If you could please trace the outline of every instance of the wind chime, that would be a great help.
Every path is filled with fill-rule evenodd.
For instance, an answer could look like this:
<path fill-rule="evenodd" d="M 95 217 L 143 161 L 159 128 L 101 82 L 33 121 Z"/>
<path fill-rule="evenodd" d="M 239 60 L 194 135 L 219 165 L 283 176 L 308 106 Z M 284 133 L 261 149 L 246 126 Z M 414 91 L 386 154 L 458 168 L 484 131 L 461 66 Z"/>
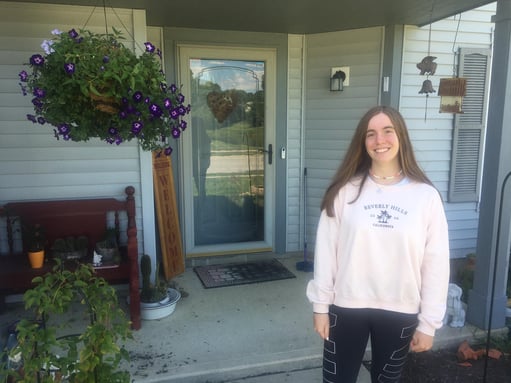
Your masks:
<path fill-rule="evenodd" d="M 431 81 L 429 78 L 430 75 L 434 75 L 436 71 L 437 65 L 434 61 L 437 57 L 431 55 L 430 51 L 431 45 L 432 16 L 434 4 L 434 2 L 431 9 L 430 18 L 429 30 L 428 43 L 428 51 L 427 56 L 424 57 L 421 62 L 416 65 L 420 71 L 420 75 L 426 75 L 426 80 L 423 81 L 422 87 L 418 93 L 426 95 L 426 99 L 424 121 L 428 120 L 427 119 L 427 114 L 429 94 L 436 92 Z"/>

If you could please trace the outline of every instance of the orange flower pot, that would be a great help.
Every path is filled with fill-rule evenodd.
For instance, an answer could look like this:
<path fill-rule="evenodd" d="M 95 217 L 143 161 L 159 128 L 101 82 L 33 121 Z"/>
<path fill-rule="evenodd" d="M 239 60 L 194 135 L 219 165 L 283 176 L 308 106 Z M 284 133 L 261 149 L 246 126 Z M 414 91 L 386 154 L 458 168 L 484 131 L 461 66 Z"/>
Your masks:
<path fill-rule="evenodd" d="M 40 250 L 42 251 L 34 252 L 29 252 L 28 255 L 30 263 L 32 268 L 42 268 L 44 261 L 44 250 Z"/>

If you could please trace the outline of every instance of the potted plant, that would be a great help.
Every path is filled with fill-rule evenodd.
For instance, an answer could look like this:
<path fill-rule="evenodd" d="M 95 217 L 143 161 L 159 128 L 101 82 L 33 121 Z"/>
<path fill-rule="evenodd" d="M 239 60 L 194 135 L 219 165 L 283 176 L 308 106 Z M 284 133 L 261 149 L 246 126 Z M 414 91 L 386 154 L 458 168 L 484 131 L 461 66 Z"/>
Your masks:
<path fill-rule="evenodd" d="M 54 242 L 51 251 L 53 257 L 63 260 L 81 259 L 87 256 L 88 246 L 88 238 L 85 236 L 80 236 L 76 237 L 70 236 L 65 238 L 57 238 Z"/>
<path fill-rule="evenodd" d="M 32 268 L 42 268 L 44 261 L 46 240 L 45 235 L 44 229 L 42 225 L 38 223 L 24 226 L 23 231 L 23 241 L 28 254 L 28 257 Z"/>
<path fill-rule="evenodd" d="M 190 112 L 190 105 L 184 105 L 185 98 L 176 85 L 168 85 L 162 68 L 161 51 L 149 42 L 145 42 L 145 52 L 139 56 L 120 42 L 124 39 L 121 32 L 113 28 L 113 33 L 97 34 L 87 30 L 77 31 L 73 29 L 66 33 L 56 30 L 52 31 L 53 39 L 42 41 L 43 54 L 38 53 L 31 56 L 29 62 L 30 71 L 23 70 L 18 74 L 23 94 L 31 96 L 35 114 L 29 114 L 26 118 L 35 123 L 53 125 L 55 138 L 76 141 L 87 141 L 95 136 L 113 145 L 136 139 L 144 150 L 149 150 L 170 155 L 172 149 L 170 145 L 171 138 L 178 138 L 187 125 L 183 117 Z"/>
<path fill-rule="evenodd" d="M 118 343 L 131 338 L 130 324 L 125 314 L 119 306 L 115 289 L 102 278 L 96 276 L 91 266 L 80 262 L 73 270 L 62 268 L 60 260 L 56 260 L 56 264 L 52 272 L 34 279 L 35 287 L 27 291 L 23 296 L 26 310 L 34 310 L 35 316 L 34 320 L 21 319 L 16 326 L 17 343 L 7 351 L 10 358 L 21 360 L 22 369 L 3 371 L 17 381 L 28 383 L 40 383 L 60 381 L 64 378 L 66 382 L 130 382 L 129 372 L 119 370 L 120 362 L 129 358 L 127 350 Z M 77 316 L 76 306 L 77 302 L 84 308 L 90 322 L 79 334 L 69 334 L 69 321 L 58 320 L 54 319 L 73 309 L 73 317 Z"/>
<path fill-rule="evenodd" d="M 174 312 L 177 301 L 180 299 L 181 295 L 178 290 L 168 287 L 165 282 L 159 280 L 159 268 L 156 269 L 154 284 L 151 280 L 151 257 L 145 253 L 141 258 L 141 265 L 142 285 L 140 297 L 141 305 L 141 319 L 159 319 L 168 316 Z"/>
<path fill-rule="evenodd" d="M 115 228 L 107 228 L 103 237 L 102 240 L 96 243 L 95 250 L 97 254 L 101 255 L 101 262 L 112 262 L 117 264 L 120 263 L 120 256 L 117 239 L 118 233 Z"/>

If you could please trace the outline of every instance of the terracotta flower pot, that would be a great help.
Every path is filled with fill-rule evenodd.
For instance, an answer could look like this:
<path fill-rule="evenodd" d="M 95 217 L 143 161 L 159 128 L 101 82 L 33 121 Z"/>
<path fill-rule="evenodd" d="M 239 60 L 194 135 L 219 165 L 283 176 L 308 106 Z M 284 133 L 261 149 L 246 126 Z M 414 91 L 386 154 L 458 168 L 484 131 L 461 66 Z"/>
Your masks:
<path fill-rule="evenodd" d="M 40 250 L 42 251 L 33 252 L 29 252 L 28 255 L 30 263 L 32 268 L 42 268 L 44 261 L 44 250 Z"/>

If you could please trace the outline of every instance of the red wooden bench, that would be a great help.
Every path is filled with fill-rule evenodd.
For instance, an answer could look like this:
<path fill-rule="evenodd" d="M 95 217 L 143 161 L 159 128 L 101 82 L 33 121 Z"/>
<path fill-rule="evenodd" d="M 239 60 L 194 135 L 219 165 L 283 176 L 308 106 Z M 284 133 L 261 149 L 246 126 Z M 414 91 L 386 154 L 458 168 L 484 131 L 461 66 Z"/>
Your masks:
<path fill-rule="evenodd" d="M 106 279 L 109 283 L 116 284 L 128 283 L 130 299 L 130 318 L 133 329 L 139 329 L 141 325 L 139 283 L 139 273 L 137 231 L 135 216 L 134 187 L 128 186 L 125 190 L 127 198 L 123 201 L 112 198 L 10 202 L 0 208 L 0 215 L 5 216 L 6 228 L 5 235 L 0 233 L 8 248 L 8 254 L 0 254 L 0 304 L 4 303 L 5 295 L 23 292 L 32 287 L 32 279 L 36 276 L 43 275 L 51 271 L 53 266 L 49 249 L 56 238 L 87 236 L 89 245 L 88 256 L 83 262 L 91 262 L 95 244 L 102 239 L 108 227 L 115 226 L 118 234 L 121 226 L 126 227 L 126 234 L 125 243 L 121 243 L 121 261 L 118 267 L 96 269 L 97 275 Z M 11 221 L 15 217 L 25 225 L 39 224 L 43 226 L 47 241 L 45 265 L 40 269 L 31 269 L 25 249 L 20 252 L 16 246 L 16 230 Z"/>

